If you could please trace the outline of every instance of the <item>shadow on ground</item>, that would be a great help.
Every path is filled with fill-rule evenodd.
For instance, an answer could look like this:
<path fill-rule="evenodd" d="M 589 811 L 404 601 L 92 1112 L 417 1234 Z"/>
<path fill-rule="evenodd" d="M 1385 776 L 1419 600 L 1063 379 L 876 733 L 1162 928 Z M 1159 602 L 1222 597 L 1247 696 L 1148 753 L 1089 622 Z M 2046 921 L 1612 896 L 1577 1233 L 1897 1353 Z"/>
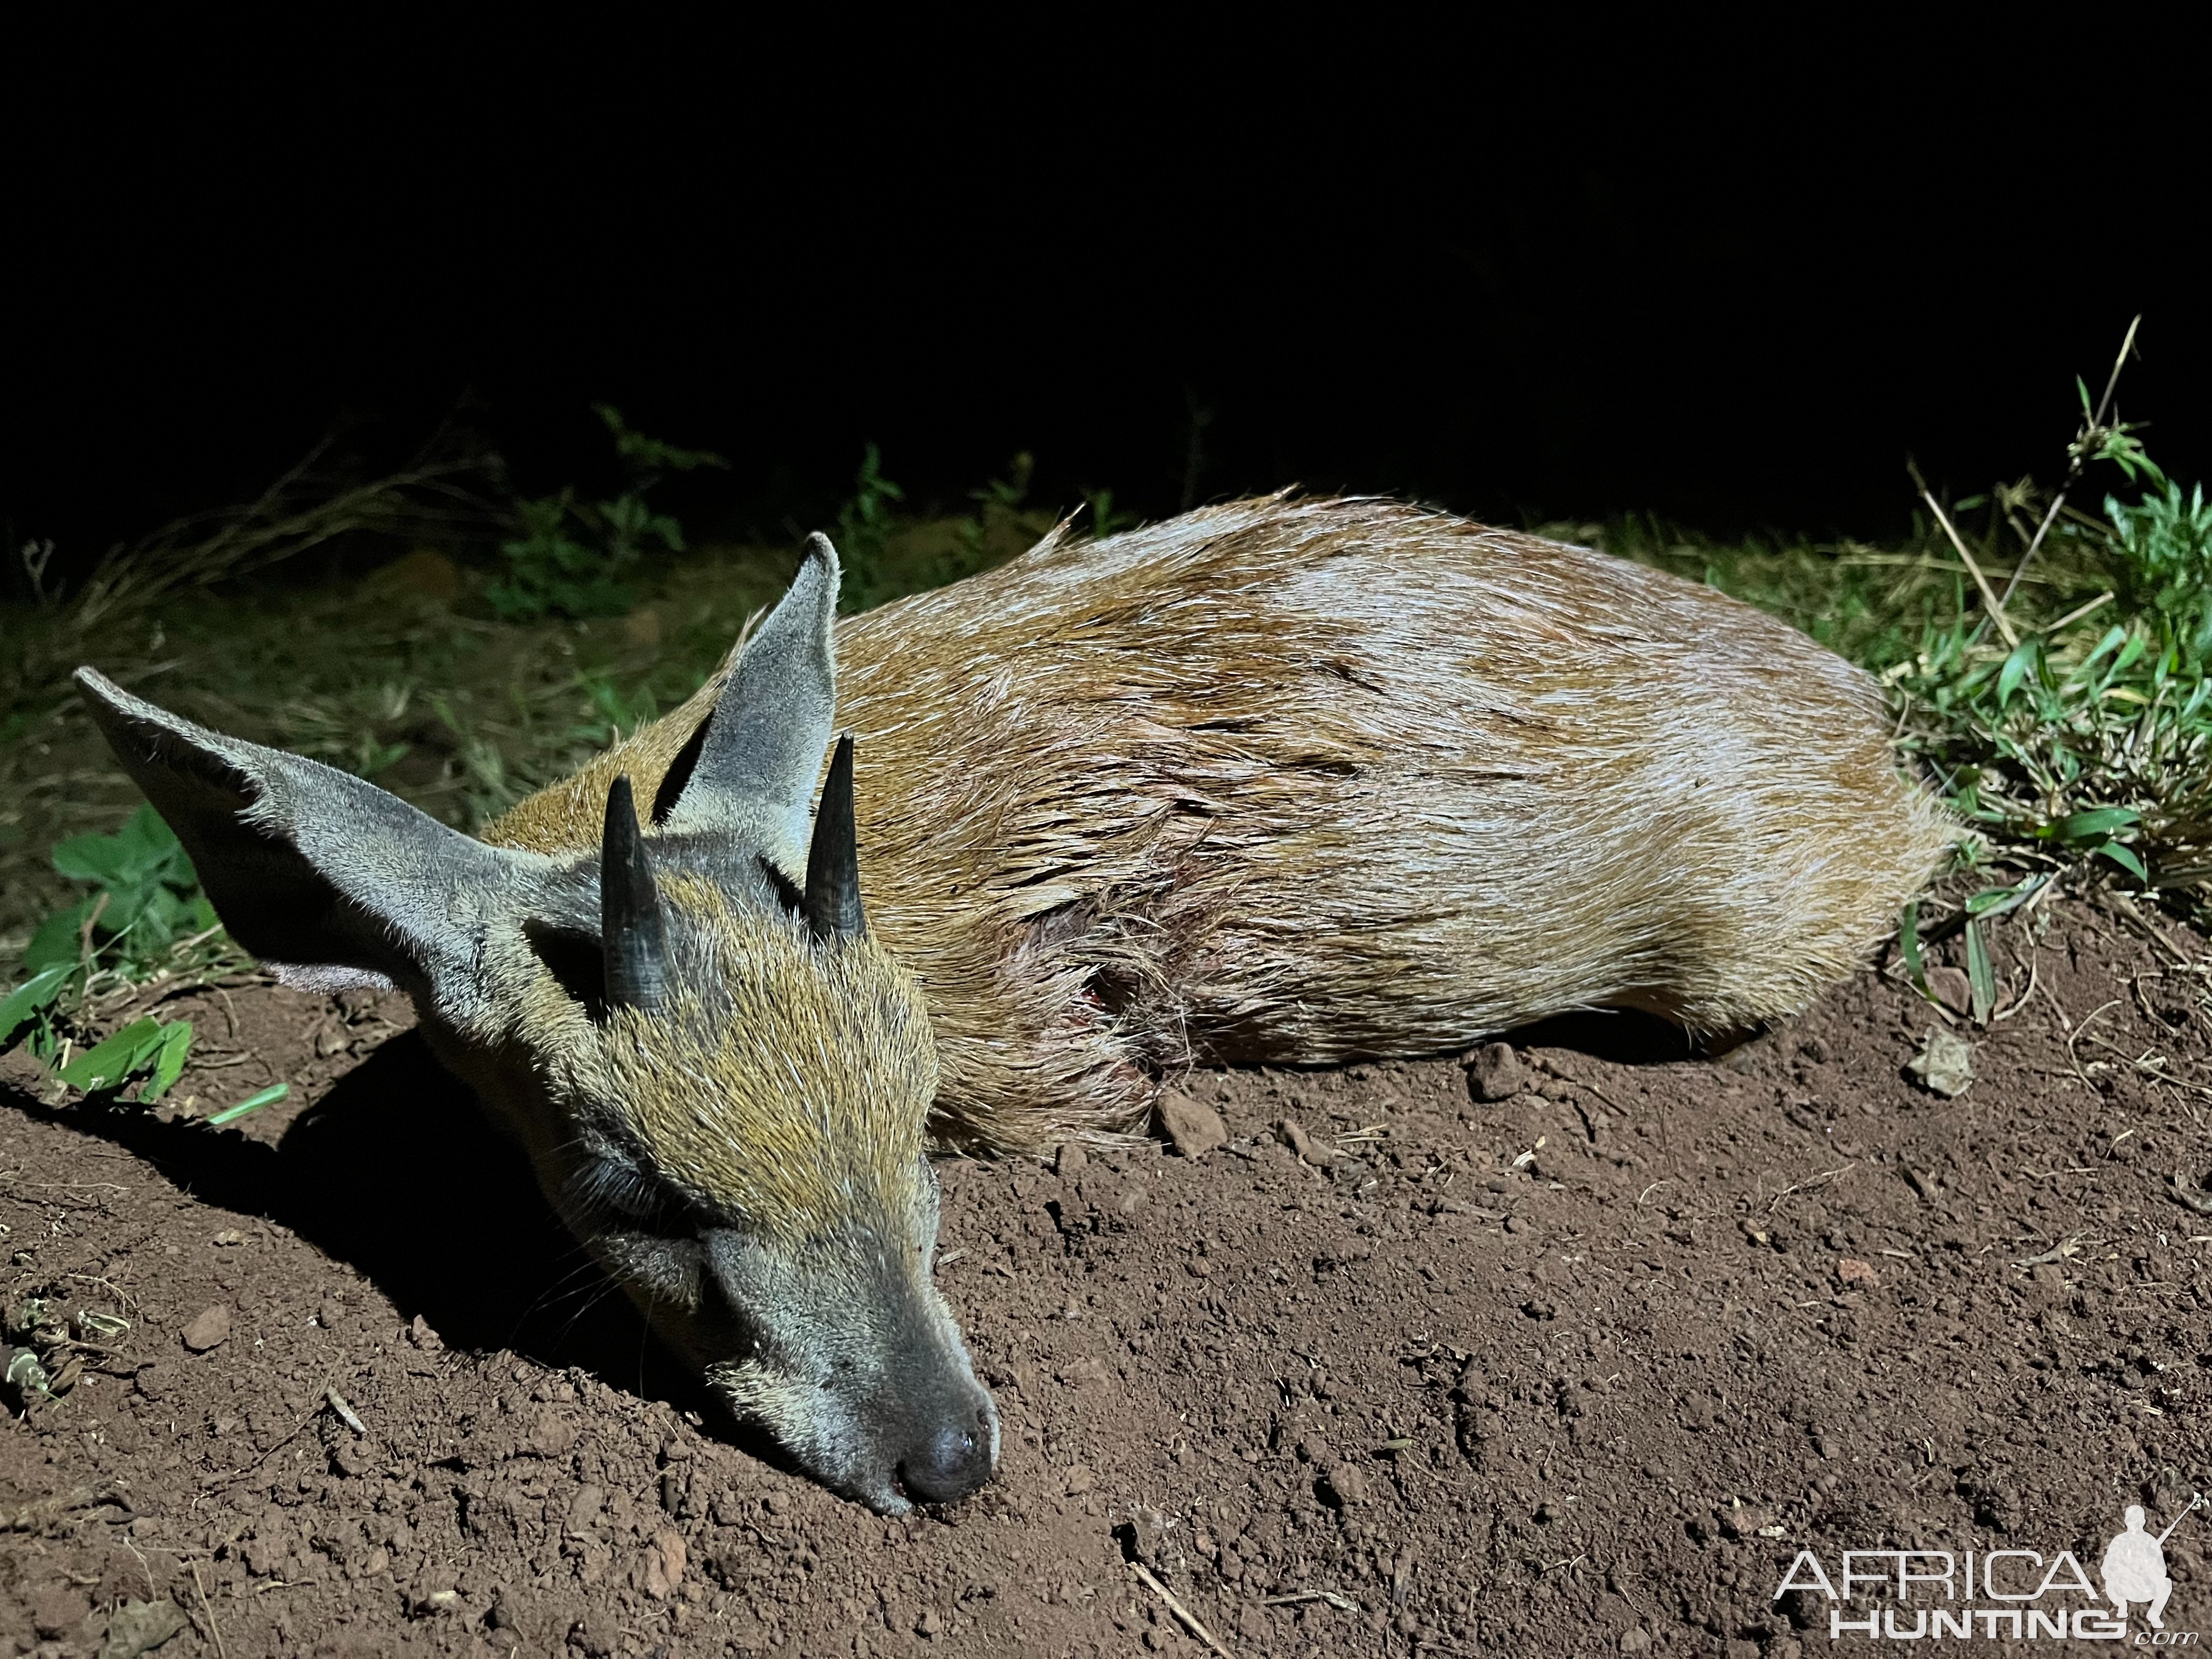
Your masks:
<path fill-rule="evenodd" d="M 523 1156 L 489 1127 L 470 1092 L 441 1067 L 419 1035 L 410 1032 L 386 1042 L 289 1126 L 276 1146 L 187 1120 L 164 1123 L 137 1107 L 46 1109 L 17 1090 L 6 1091 L 18 1110 L 100 1137 L 143 1158 L 199 1201 L 271 1219 L 368 1275 L 404 1314 L 420 1314 L 449 1346 L 480 1353 L 507 1348 L 548 1365 L 584 1367 L 615 1388 L 713 1415 L 711 1397 L 685 1366 L 651 1338 L 641 1316 L 599 1271 L 544 1202 Z"/>
<path fill-rule="evenodd" d="M 1638 1010 L 1595 1009 L 1558 1015 L 1503 1034 L 1492 1041 L 1507 1042 L 1516 1049 L 1552 1048 L 1572 1050 L 1609 1063 L 1634 1066 L 1672 1064 L 1716 1057 L 1763 1033 L 1750 1030 L 1708 1038 L 1693 1037 L 1681 1024 Z"/>

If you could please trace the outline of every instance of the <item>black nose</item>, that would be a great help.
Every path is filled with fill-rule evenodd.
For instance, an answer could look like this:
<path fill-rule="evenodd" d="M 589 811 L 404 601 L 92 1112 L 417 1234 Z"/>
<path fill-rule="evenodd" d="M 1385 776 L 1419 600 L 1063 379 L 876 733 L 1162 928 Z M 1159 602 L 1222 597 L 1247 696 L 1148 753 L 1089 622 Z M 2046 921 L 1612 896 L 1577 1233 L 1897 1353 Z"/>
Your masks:
<path fill-rule="evenodd" d="M 899 1477 L 909 1495 L 918 1501 L 945 1504 L 963 1498 L 983 1486 L 993 1471 L 988 1431 L 979 1413 L 965 1420 L 948 1422 L 937 1428 L 927 1441 L 903 1457 L 898 1467 Z"/>

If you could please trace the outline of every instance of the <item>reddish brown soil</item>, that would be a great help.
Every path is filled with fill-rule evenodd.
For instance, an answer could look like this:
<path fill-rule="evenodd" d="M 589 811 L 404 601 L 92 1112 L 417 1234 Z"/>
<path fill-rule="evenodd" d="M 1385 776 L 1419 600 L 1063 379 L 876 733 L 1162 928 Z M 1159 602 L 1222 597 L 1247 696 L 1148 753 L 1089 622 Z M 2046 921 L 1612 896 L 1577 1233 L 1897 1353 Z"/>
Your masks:
<path fill-rule="evenodd" d="M 161 1653 L 298 1654 L 1197 1653 L 1133 1557 L 1237 1655 L 1682 1652 L 1790 1656 L 1830 1644 L 1826 1602 L 1773 1593 L 1796 1552 L 1894 1547 L 2072 1549 L 2091 1570 L 2129 1502 L 2163 1527 L 2212 1476 L 2203 1407 L 2212 1358 L 2212 1222 L 2176 1198 L 2172 1174 L 2205 1175 L 2206 1028 L 2199 941 L 2160 922 L 2178 952 L 2078 905 L 2060 909 L 2033 957 L 2039 988 L 2018 1013 L 1975 1037 L 1979 1080 L 1956 1102 L 1923 1093 L 1900 1073 L 1936 1014 L 1896 986 L 1864 975 L 1797 1024 L 1717 1063 L 1635 1055 L 1646 1030 L 1605 1020 L 1528 1036 L 1522 1092 L 1484 1104 L 1450 1061 L 1194 1078 L 1237 1139 L 1206 1158 L 1093 1156 L 1084 1169 L 948 1164 L 942 1279 L 1006 1413 L 1006 1450 L 996 1485 L 951 1513 L 888 1522 L 776 1467 L 643 1340 L 640 1321 L 580 1264 L 517 1165 L 385 1003 L 353 1010 L 258 987 L 197 1000 L 204 1061 L 177 1092 L 219 1104 L 285 1078 L 294 1099 L 223 1132 L 179 1116 L 44 1107 L 20 1086 L 0 1125 L 7 1303 L 39 1294 L 129 1318 L 75 1388 L 0 1430 L 0 1649 L 94 1654 L 130 1601 L 173 1600 L 191 1621 Z M 2168 1540 L 2174 1629 L 2212 1620 L 2203 1510 Z M 1328 1175 L 1296 1159 L 1271 1131 L 1282 1117 L 1357 1153 Z M 229 1335 L 195 1354 L 179 1333 L 209 1308 L 229 1310 Z M 2027 931 L 2011 927 L 2007 1002 L 2027 987 Z M 325 1402 L 333 1387 L 360 1417 L 357 1436 Z"/>

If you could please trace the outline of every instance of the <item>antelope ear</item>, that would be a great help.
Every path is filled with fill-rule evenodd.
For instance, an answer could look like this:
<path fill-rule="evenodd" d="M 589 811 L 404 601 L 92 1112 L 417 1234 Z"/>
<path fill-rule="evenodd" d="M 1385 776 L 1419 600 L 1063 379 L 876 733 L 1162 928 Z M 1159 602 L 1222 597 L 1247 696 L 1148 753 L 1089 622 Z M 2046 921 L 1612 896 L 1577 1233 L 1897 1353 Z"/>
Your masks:
<path fill-rule="evenodd" d="M 839 558 L 829 539 L 818 532 L 809 538 L 799 571 L 787 593 L 747 642 L 723 685 L 701 736 L 696 760 L 662 827 L 669 830 L 729 833 L 789 872 L 804 869 L 814 788 L 835 719 L 835 668 L 832 630 L 840 586 Z"/>
<path fill-rule="evenodd" d="M 515 911 L 543 886 L 550 866 L 538 856 L 489 847 L 443 824 L 368 782 L 313 761 L 215 733 L 125 692 L 88 667 L 79 669 L 76 684 L 118 757 L 177 835 L 232 937 L 293 984 L 325 991 L 349 984 L 392 982 L 429 990 L 440 1006 L 463 1013 L 474 1000 L 473 973 L 489 919 Z"/>

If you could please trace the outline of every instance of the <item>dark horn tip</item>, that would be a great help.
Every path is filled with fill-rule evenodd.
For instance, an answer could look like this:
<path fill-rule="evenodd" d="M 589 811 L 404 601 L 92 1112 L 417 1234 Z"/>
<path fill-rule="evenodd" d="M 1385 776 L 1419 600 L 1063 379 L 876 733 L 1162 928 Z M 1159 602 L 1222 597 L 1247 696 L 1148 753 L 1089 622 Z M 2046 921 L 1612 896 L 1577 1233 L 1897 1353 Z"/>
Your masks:
<path fill-rule="evenodd" d="M 856 819 L 854 793 L 854 739 L 848 732 L 839 737 L 819 803 L 808 858 L 805 897 L 808 922 L 816 937 L 823 940 L 858 938 L 867 931 L 858 872 Z"/>
<path fill-rule="evenodd" d="M 601 885 L 602 941 L 607 994 L 610 1003 L 649 1012 L 661 1005 L 665 991 L 665 932 L 657 890 L 635 811 L 630 779 L 617 775 L 609 788 L 602 852 Z"/>

